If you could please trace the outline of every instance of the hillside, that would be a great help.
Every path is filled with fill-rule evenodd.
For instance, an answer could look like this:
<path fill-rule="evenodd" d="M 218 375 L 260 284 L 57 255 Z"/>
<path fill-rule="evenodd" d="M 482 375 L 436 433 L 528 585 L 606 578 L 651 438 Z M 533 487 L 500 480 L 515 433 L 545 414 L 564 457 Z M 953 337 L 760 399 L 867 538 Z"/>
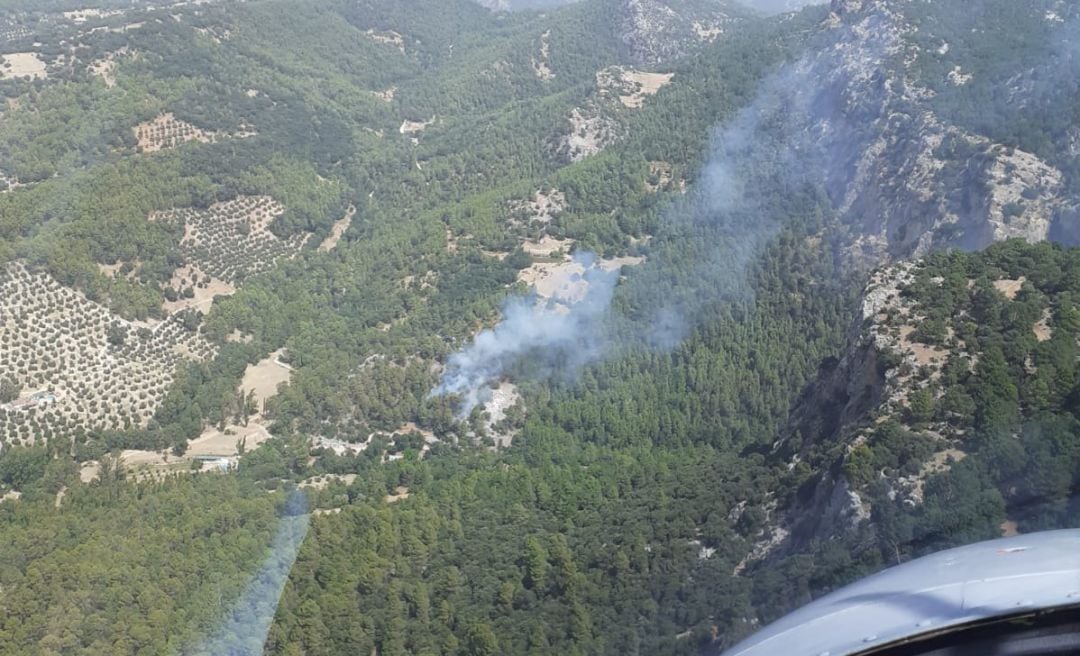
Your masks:
<path fill-rule="evenodd" d="M 946 546 L 1010 532 L 1078 524 L 1074 316 L 1079 115 L 1075 7 L 1060 0 L 977 0 L 977 10 L 943 2 L 838 0 L 779 17 L 713 0 L 582 0 L 572 3 L 357 0 L 187 2 L 7 2 L 0 11 L 0 580 L 0 654 L 210 653 L 333 654 L 691 654 L 718 651 L 783 611 L 858 575 Z"/>
<path fill-rule="evenodd" d="M 942 253 L 880 269 L 872 275 L 842 356 L 828 361 L 795 408 L 789 425 L 770 457 L 786 463 L 790 473 L 762 524 L 749 568 L 780 567 L 803 578 L 802 586 L 851 577 L 869 568 L 984 539 L 1076 525 L 1080 518 L 1076 495 L 1078 466 L 1076 384 L 1076 250 L 1010 240 L 976 254 Z M 843 555 L 841 559 L 812 573 L 798 567 L 799 553 Z M 800 589 L 788 581 L 787 591 Z"/>

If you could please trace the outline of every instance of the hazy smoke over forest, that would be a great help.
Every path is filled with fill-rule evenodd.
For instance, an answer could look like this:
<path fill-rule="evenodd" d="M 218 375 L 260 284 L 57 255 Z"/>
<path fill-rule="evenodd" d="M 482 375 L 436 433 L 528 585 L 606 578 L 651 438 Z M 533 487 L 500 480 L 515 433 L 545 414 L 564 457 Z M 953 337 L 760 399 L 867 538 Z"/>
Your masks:
<path fill-rule="evenodd" d="M 807 6 L 812 5 L 826 4 L 829 0 L 738 0 L 740 3 L 753 9 L 767 13 L 781 13 L 795 11 Z"/>
<path fill-rule="evenodd" d="M 830 0 L 736 0 L 739 4 L 766 13 L 778 13 L 795 11 L 809 5 L 824 4 Z M 510 10 L 535 9 L 547 9 L 574 3 L 581 0 L 475 0 L 481 4 L 493 9 Z"/>
<path fill-rule="evenodd" d="M 551 305 L 538 304 L 534 297 L 514 298 L 505 303 L 500 324 L 479 334 L 468 347 L 451 356 L 434 396 L 452 394 L 462 397 L 461 414 L 466 414 L 490 396 L 490 386 L 524 361 L 530 376 L 567 376 L 606 355 L 618 342 L 664 350 L 678 346 L 693 325 L 696 310 L 706 303 L 749 295 L 745 268 L 779 227 L 761 203 L 761 180 L 805 168 L 795 165 L 800 152 L 784 139 L 785 125 L 799 105 L 790 93 L 796 83 L 786 71 L 764 81 L 757 99 L 715 133 L 711 156 L 687 197 L 676 201 L 666 213 L 668 228 L 674 231 L 704 228 L 716 240 L 695 245 L 693 271 L 686 272 L 684 258 L 658 245 L 640 271 L 632 271 L 627 293 L 639 296 L 653 308 L 634 321 L 611 311 L 619 275 L 598 267 L 594 253 L 577 254 L 586 267 L 589 292 L 582 300 Z M 782 136 L 765 137 L 762 132 L 780 130 Z"/>
<path fill-rule="evenodd" d="M 575 255 L 575 260 L 584 267 L 583 280 L 588 285 L 585 297 L 575 301 L 555 299 L 545 304 L 533 296 L 511 298 L 504 306 L 500 323 L 493 328 L 479 333 L 470 346 L 451 357 L 439 386 L 433 391 L 434 395 L 455 394 L 462 397 L 461 413 L 466 414 L 487 398 L 489 383 L 498 379 L 519 360 L 526 358 L 540 366 L 541 375 L 572 372 L 601 356 L 605 348 L 602 323 L 609 309 L 619 273 L 601 268 L 591 253 Z"/>
<path fill-rule="evenodd" d="M 719 303 L 749 298 L 753 291 L 747 273 L 751 264 L 794 213 L 814 210 L 816 203 L 840 212 L 844 221 L 852 199 L 864 191 L 859 178 L 860 162 L 879 132 L 868 126 L 881 126 L 889 111 L 889 86 L 864 84 L 863 77 L 890 75 L 890 61 L 899 49 L 898 36 L 883 15 L 870 14 L 856 33 L 847 25 L 822 33 L 804 57 L 787 64 L 761 82 L 754 100 L 715 132 L 709 157 L 686 197 L 673 199 L 663 226 L 650 245 L 649 262 L 628 272 L 630 279 L 616 290 L 616 276 L 607 277 L 582 303 L 566 305 L 566 314 L 555 314 L 527 299 L 513 299 L 505 305 L 502 323 L 478 336 L 471 345 L 450 358 L 444 377 L 433 394 L 460 394 L 466 412 L 485 400 L 488 385 L 509 374 L 518 362 L 528 357 L 530 375 L 569 374 L 611 352 L 616 345 L 668 350 L 675 347 L 695 328 L 704 310 Z M 1049 57 L 1033 78 L 1054 80 L 1047 88 L 1058 94 L 1063 86 L 1075 85 L 1080 48 L 1075 42 L 1077 17 L 1068 12 L 1059 33 L 1062 41 L 1047 44 Z M 834 48 L 837 43 L 855 44 L 848 48 Z"/>

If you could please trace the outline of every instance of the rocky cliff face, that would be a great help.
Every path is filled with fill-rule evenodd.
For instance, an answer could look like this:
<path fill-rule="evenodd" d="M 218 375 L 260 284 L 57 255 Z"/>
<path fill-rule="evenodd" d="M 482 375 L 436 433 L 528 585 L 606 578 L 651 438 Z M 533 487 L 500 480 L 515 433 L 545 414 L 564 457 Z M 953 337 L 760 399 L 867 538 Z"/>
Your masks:
<path fill-rule="evenodd" d="M 996 458 L 1019 458 L 1008 449 L 1053 425 L 1054 394 L 1067 398 L 1076 364 L 1074 328 L 1080 321 L 1055 260 L 1060 252 L 1048 244 L 1024 248 L 1013 241 L 943 269 L 940 256 L 881 267 L 873 273 L 864 292 L 859 313 L 850 330 L 849 347 L 840 358 L 827 361 L 798 404 L 771 455 L 776 466 L 786 466 L 799 490 L 778 504 L 782 511 L 770 513 L 768 526 L 755 539 L 756 565 L 807 550 L 813 544 L 856 537 L 873 539 L 878 527 L 876 518 L 903 510 L 918 515 L 934 475 L 943 474 L 971 455 L 1010 473 L 1000 485 L 1008 519 L 999 526 L 1003 534 L 1016 530 L 1016 521 L 1039 506 L 1047 489 L 1029 484 L 1040 477 L 1044 464 L 1023 476 L 1015 464 L 998 463 Z M 985 449 L 995 430 L 1009 430 L 1003 450 Z M 987 426 L 989 412 L 1015 412 L 1016 421 Z M 1070 372 L 1060 379 L 1054 377 L 1059 370 Z"/>
<path fill-rule="evenodd" d="M 828 0 L 741 0 L 741 3 L 755 10 L 771 14 L 791 12 L 796 11 L 808 5 L 828 4 Z"/>
<path fill-rule="evenodd" d="M 734 0 L 611 0 L 618 22 L 616 29 L 626 48 L 625 63 L 641 66 L 657 66 L 670 65 L 687 54 L 697 45 L 713 41 L 750 15 L 744 4 Z M 509 11 L 527 9 L 548 9 L 574 3 L 580 0 L 473 0 L 492 11 Z M 805 0 L 779 0 L 783 2 L 799 2 L 806 5 Z"/>
<path fill-rule="evenodd" d="M 797 405 L 773 455 L 795 469 L 813 446 L 834 445 L 835 460 L 811 465 L 819 471 L 812 485 L 802 491 L 798 507 L 774 514 L 756 552 L 762 558 L 776 558 L 853 529 L 869 518 L 869 507 L 842 472 L 843 457 L 865 442 L 868 425 L 900 415 L 923 382 L 914 380 L 914 371 L 937 372 L 949 353 L 911 341 L 921 317 L 913 316 L 900 291 L 911 282 L 914 259 L 940 248 L 982 249 L 994 242 L 1018 237 L 1032 243 L 1056 236 L 1078 236 L 1074 227 L 1078 197 L 1059 168 L 1039 157 L 950 123 L 935 111 L 934 93 L 925 82 L 919 58 L 945 56 L 949 50 L 944 44 L 931 54 L 918 45 L 917 22 L 909 13 L 919 5 L 908 0 L 834 0 L 815 54 L 793 65 L 781 78 L 779 96 L 796 117 L 784 128 L 795 145 L 797 165 L 816 168 L 850 237 L 849 254 L 855 262 L 878 269 L 866 287 L 860 314 L 849 332 L 849 349 L 838 359 L 827 361 Z M 921 498 L 921 475 L 892 480 L 893 492 L 917 504 Z M 948 459 L 964 456 L 945 435 L 929 470 L 940 470 Z M 949 84 L 964 85 L 967 73 L 953 69 Z M 1031 11 L 1050 21 L 1049 8 L 1032 6 Z M 1063 155 L 1075 157 L 1066 143 Z M 1062 30 L 1072 24 L 1061 18 Z"/>
<path fill-rule="evenodd" d="M 624 0 L 620 3 L 621 33 L 623 42 L 627 46 L 630 60 L 639 65 L 652 66 L 671 63 L 683 56 L 697 43 L 713 40 L 729 29 L 741 18 L 742 14 L 736 7 L 723 3 L 707 3 L 682 0 Z"/>
<path fill-rule="evenodd" d="M 473 0 L 477 3 L 493 11 L 508 11 L 530 9 L 542 9 L 551 8 L 579 1 L 580 0 Z"/>
<path fill-rule="evenodd" d="M 934 250 L 952 247 L 976 251 L 1005 239 L 1077 241 L 1080 231 L 1075 228 L 1080 198 L 1074 177 L 1078 162 L 1068 118 L 1059 143 L 1041 146 L 1040 154 L 995 139 L 993 130 L 982 132 L 949 116 L 963 116 L 966 91 L 988 72 L 973 70 L 956 45 L 927 35 L 929 5 L 908 0 L 834 0 L 813 52 L 781 73 L 778 104 L 793 109 L 784 130 L 795 146 L 795 161 L 825 187 L 837 210 L 837 219 L 847 236 L 850 260 L 874 271 L 865 290 L 859 315 L 849 330 L 849 348 L 838 358 L 826 362 L 797 405 L 772 454 L 792 471 L 801 466 L 812 472 L 799 491 L 795 505 L 771 514 L 769 525 L 757 538 L 757 566 L 806 549 L 809 545 L 873 526 L 865 488 L 853 483 L 847 467 L 882 423 L 904 424 L 914 398 L 941 378 L 944 365 L 965 346 L 929 346 L 915 339 L 922 321 L 903 292 L 918 268 L 917 260 Z M 1034 68 L 1012 71 L 1004 101 L 1000 94 L 981 97 L 975 116 L 1009 113 L 1005 104 L 1036 106 L 1048 101 L 1037 80 L 1051 79 L 1068 94 L 1076 89 L 1057 69 L 1073 71 L 1079 63 L 1075 49 L 1046 48 L 1046 60 L 1034 59 Z M 892 499 L 914 508 L 922 503 L 924 479 L 965 458 L 962 435 L 951 433 L 945 424 L 917 431 L 932 453 L 920 468 L 883 477 Z M 1048 39 L 1068 40 L 1080 23 L 1075 6 L 1039 0 L 1019 9 L 1030 23 L 1042 22 Z M 995 284 L 1001 294 L 1016 294 L 1025 281 L 1000 279 Z M 957 111 L 940 100 L 947 95 L 962 106 Z M 1002 61 L 994 64 L 1007 71 L 1016 62 Z"/>
<path fill-rule="evenodd" d="M 939 247 L 982 248 L 995 241 L 1016 236 L 1031 241 L 1044 240 L 1077 203 L 1067 192 L 1060 168 L 1032 154 L 951 123 L 938 113 L 926 74 L 949 57 L 948 43 L 928 53 L 914 12 L 927 12 L 926 5 L 905 0 L 832 0 L 832 11 L 811 54 L 781 73 L 781 95 L 797 116 L 787 128 L 797 143 L 802 166 L 815 166 L 845 225 L 851 229 L 851 254 L 869 264 L 919 256 Z M 948 84 L 963 86 L 971 77 L 959 65 L 950 70 Z"/>
<path fill-rule="evenodd" d="M 907 404 L 907 397 L 914 388 L 912 373 L 917 367 L 935 365 L 943 354 L 913 342 L 909 339 L 915 323 L 901 291 L 911 283 L 914 264 L 904 263 L 876 270 L 864 292 L 860 310 L 849 332 L 849 347 L 841 358 L 827 362 L 799 401 L 781 438 L 775 446 L 774 456 L 789 461 L 791 468 L 808 458 L 814 447 L 828 444 L 837 446 L 838 460 L 813 463 L 820 471 L 817 479 L 796 507 L 776 520 L 790 538 L 770 554 L 775 556 L 796 551 L 813 542 L 826 540 L 855 528 L 870 517 L 870 508 L 846 477 L 841 466 L 843 457 L 866 440 L 864 428 L 902 410 Z M 889 322 L 896 316 L 904 317 L 902 325 L 890 326 Z"/>

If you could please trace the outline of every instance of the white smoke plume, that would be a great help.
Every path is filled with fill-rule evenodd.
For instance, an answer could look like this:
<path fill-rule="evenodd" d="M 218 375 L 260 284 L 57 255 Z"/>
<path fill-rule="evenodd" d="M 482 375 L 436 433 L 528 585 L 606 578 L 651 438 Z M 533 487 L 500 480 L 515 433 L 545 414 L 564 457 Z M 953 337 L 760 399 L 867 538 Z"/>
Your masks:
<path fill-rule="evenodd" d="M 461 396 L 460 416 L 466 415 L 490 397 L 489 383 L 499 380 L 514 365 L 524 359 L 544 373 L 571 372 L 601 356 L 605 347 L 602 322 L 610 306 L 618 276 L 618 271 L 605 269 L 591 253 L 576 254 L 574 259 L 584 270 L 577 283 L 587 289 L 581 298 L 554 297 L 546 303 L 534 296 L 511 298 L 504 306 L 500 323 L 493 328 L 479 333 L 470 345 L 450 358 L 439 386 L 432 393 L 433 397 L 451 394 Z"/>
<path fill-rule="evenodd" d="M 846 22 L 819 32 L 802 58 L 785 64 L 761 82 L 753 100 L 714 133 L 708 160 L 686 196 L 672 203 L 663 231 L 650 244 L 649 263 L 634 270 L 615 296 L 615 276 L 579 304 L 567 304 L 565 314 L 547 314 L 527 299 L 508 302 L 500 325 L 479 335 L 471 345 L 453 356 L 434 395 L 459 394 L 467 412 L 485 400 L 488 386 L 506 376 L 524 357 L 540 361 L 544 374 L 571 371 L 625 346 L 667 350 L 677 347 L 716 304 L 749 299 L 753 293 L 747 271 L 787 221 L 816 212 L 822 217 L 838 210 L 845 221 L 845 203 L 852 192 L 862 193 L 859 164 L 875 139 L 886 129 L 899 94 L 886 83 L 894 68 L 902 65 L 900 35 L 887 12 L 867 10 L 856 25 Z M 618 311 L 610 311 L 613 297 Z"/>
<path fill-rule="evenodd" d="M 687 258 L 685 237 L 654 245 L 649 263 L 633 273 L 626 292 L 628 305 L 646 309 L 634 317 L 616 316 L 610 309 L 619 278 L 616 271 L 606 271 L 592 254 L 583 254 L 589 291 L 580 301 L 564 300 L 547 306 L 537 303 L 535 297 L 513 298 L 504 305 L 501 323 L 478 334 L 471 344 L 451 357 L 439 384 L 431 396 L 456 395 L 461 398 L 460 417 L 490 398 L 490 388 L 521 362 L 527 363 L 530 375 L 555 376 L 570 374 L 611 352 L 616 344 L 664 350 L 678 346 L 695 322 L 695 312 L 709 302 L 747 297 L 750 293 L 746 277 L 746 268 L 780 227 L 763 204 L 764 196 L 777 193 L 776 180 L 782 177 L 786 186 L 791 186 L 804 176 L 806 152 L 797 145 L 808 139 L 792 128 L 813 100 L 797 90 L 806 83 L 806 66 L 785 68 L 765 81 L 756 99 L 714 134 L 712 154 L 690 193 L 667 211 L 668 226 L 672 235 L 705 224 L 716 237 L 715 243 L 692 243 L 692 256 Z"/>
<path fill-rule="evenodd" d="M 712 156 L 688 198 L 672 207 L 668 217 L 674 231 L 682 224 L 708 223 L 718 228 L 718 243 L 695 245 L 694 261 L 705 263 L 689 276 L 679 274 L 679 254 L 658 248 L 652 260 L 662 266 L 646 267 L 628 294 L 641 293 L 639 305 L 654 309 L 633 321 L 612 317 L 611 304 L 619 278 L 617 271 L 608 271 L 589 253 L 576 255 L 585 268 L 588 291 L 581 300 L 558 299 L 544 306 L 531 296 L 511 299 L 504 305 L 501 323 L 478 334 L 468 347 L 451 356 L 439 385 L 433 391 L 431 396 L 454 395 L 460 396 L 459 416 L 464 416 L 491 396 L 490 386 L 506 376 L 518 363 L 527 363 L 530 375 L 554 376 L 571 374 L 612 351 L 615 332 L 626 343 L 667 351 L 681 343 L 693 321 L 693 310 L 709 300 L 748 294 L 745 273 L 747 265 L 780 226 L 763 214 L 751 188 L 758 177 L 769 175 L 776 166 L 788 167 L 788 161 L 775 162 L 771 153 L 769 166 L 762 162 L 760 132 L 764 124 L 794 110 L 789 97 L 779 91 L 791 88 L 789 79 L 779 77 L 769 82 L 759 98 L 716 134 Z"/>

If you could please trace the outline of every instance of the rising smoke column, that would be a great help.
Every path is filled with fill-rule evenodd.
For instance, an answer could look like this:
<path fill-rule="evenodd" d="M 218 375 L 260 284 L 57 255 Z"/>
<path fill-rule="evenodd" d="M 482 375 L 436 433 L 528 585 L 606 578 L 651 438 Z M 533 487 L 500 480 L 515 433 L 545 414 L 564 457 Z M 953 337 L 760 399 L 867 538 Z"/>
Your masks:
<path fill-rule="evenodd" d="M 876 121 L 881 90 L 872 84 L 864 98 L 844 93 L 852 78 L 881 67 L 892 54 L 894 35 L 887 35 L 882 16 L 872 16 L 861 28 L 870 28 L 875 36 L 859 42 L 857 57 L 861 66 L 853 72 L 847 65 L 853 52 L 833 46 L 853 40 L 849 25 L 818 35 L 819 42 L 802 58 L 784 65 L 760 83 L 754 99 L 712 134 L 708 159 L 686 197 L 673 200 L 660 233 L 651 243 L 648 263 L 634 271 L 627 284 L 619 288 L 619 312 L 611 311 L 618 277 L 612 276 L 578 303 L 565 303 L 561 313 L 547 313 L 528 299 L 513 299 L 506 304 L 500 324 L 479 334 L 471 345 L 451 357 L 444 375 L 432 395 L 456 394 L 462 397 L 465 414 L 488 398 L 488 387 L 526 357 L 539 362 L 541 375 L 566 375 L 622 347 L 668 351 L 678 346 L 714 304 L 747 301 L 754 293 L 746 272 L 794 213 L 792 206 L 826 205 L 850 184 L 873 131 L 865 129 Z"/>
<path fill-rule="evenodd" d="M 686 254 L 674 250 L 685 246 L 685 240 L 671 239 L 667 251 L 661 244 L 642 271 L 636 272 L 629 293 L 642 305 L 654 308 L 635 321 L 612 315 L 611 309 L 619 272 L 604 269 L 591 252 L 575 255 L 585 269 L 588 291 L 582 299 L 555 299 L 545 306 L 533 296 L 511 298 L 503 307 L 502 320 L 493 328 L 479 333 L 470 345 L 450 357 L 444 374 L 431 396 L 456 395 L 462 399 L 458 418 L 462 418 L 490 397 L 490 385 L 505 376 L 514 366 L 527 359 L 531 375 L 549 377 L 571 375 L 613 351 L 616 333 L 620 344 L 663 350 L 672 349 L 682 341 L 694 319 L 694 312 L 707 302 L 749 295 L 745 272 L 748 264 L 759 254 L 765 242 L 779 230 L 779 222 L 770 219 L 760 197 L 764 190 L 754 184 L 781 175 L 790 180 L 794 171 L 802 171 L 789 140 L 772 132 L 786 133 L 792 116 L 802 107 L 790 92 L 799 87 L 792 71 L 770 77 L 756 100 L 714 135 L 712 154 L 692 192 L 666 214 L 673 233 L 704 223 L 713 228 L 717 243 L 693 245 L 696 270 L 679 272 Z"/>
<path fill-rule="evenodd" d="M 480 332 L 468 347 L 451 356 L 439 385 L 432 392 L 432 396 L 457 395 L 463 400 L 458 415 L 463 417 L 490 397 L 489 383 L 499 380 L 511 367 L 526 357 L 542 375 L 574 371 L 601 356 L 605 347 L 603 320 L 609 309 L 618 277 L 618 271 L 603 268 L 592 253 L 575 254 L 574 261 L 585 269 L 578 283 L 587 287 L 580 300 L 556 296 L 546 303 L 533 296 L 511 298 L 504 304 L 501 321 L 494 328 Z"/>
<path fill-rule="evenodd" d="M 310 516 L 305 494 L 295 490 L 288 497 L 269 554 L 227 617 L 223 619 L 220 627 L 204 643 L 190 653 L 202 656 L 256 656 L 263 653 L 266 640 L 287 578 L 308 530 Z"/>

